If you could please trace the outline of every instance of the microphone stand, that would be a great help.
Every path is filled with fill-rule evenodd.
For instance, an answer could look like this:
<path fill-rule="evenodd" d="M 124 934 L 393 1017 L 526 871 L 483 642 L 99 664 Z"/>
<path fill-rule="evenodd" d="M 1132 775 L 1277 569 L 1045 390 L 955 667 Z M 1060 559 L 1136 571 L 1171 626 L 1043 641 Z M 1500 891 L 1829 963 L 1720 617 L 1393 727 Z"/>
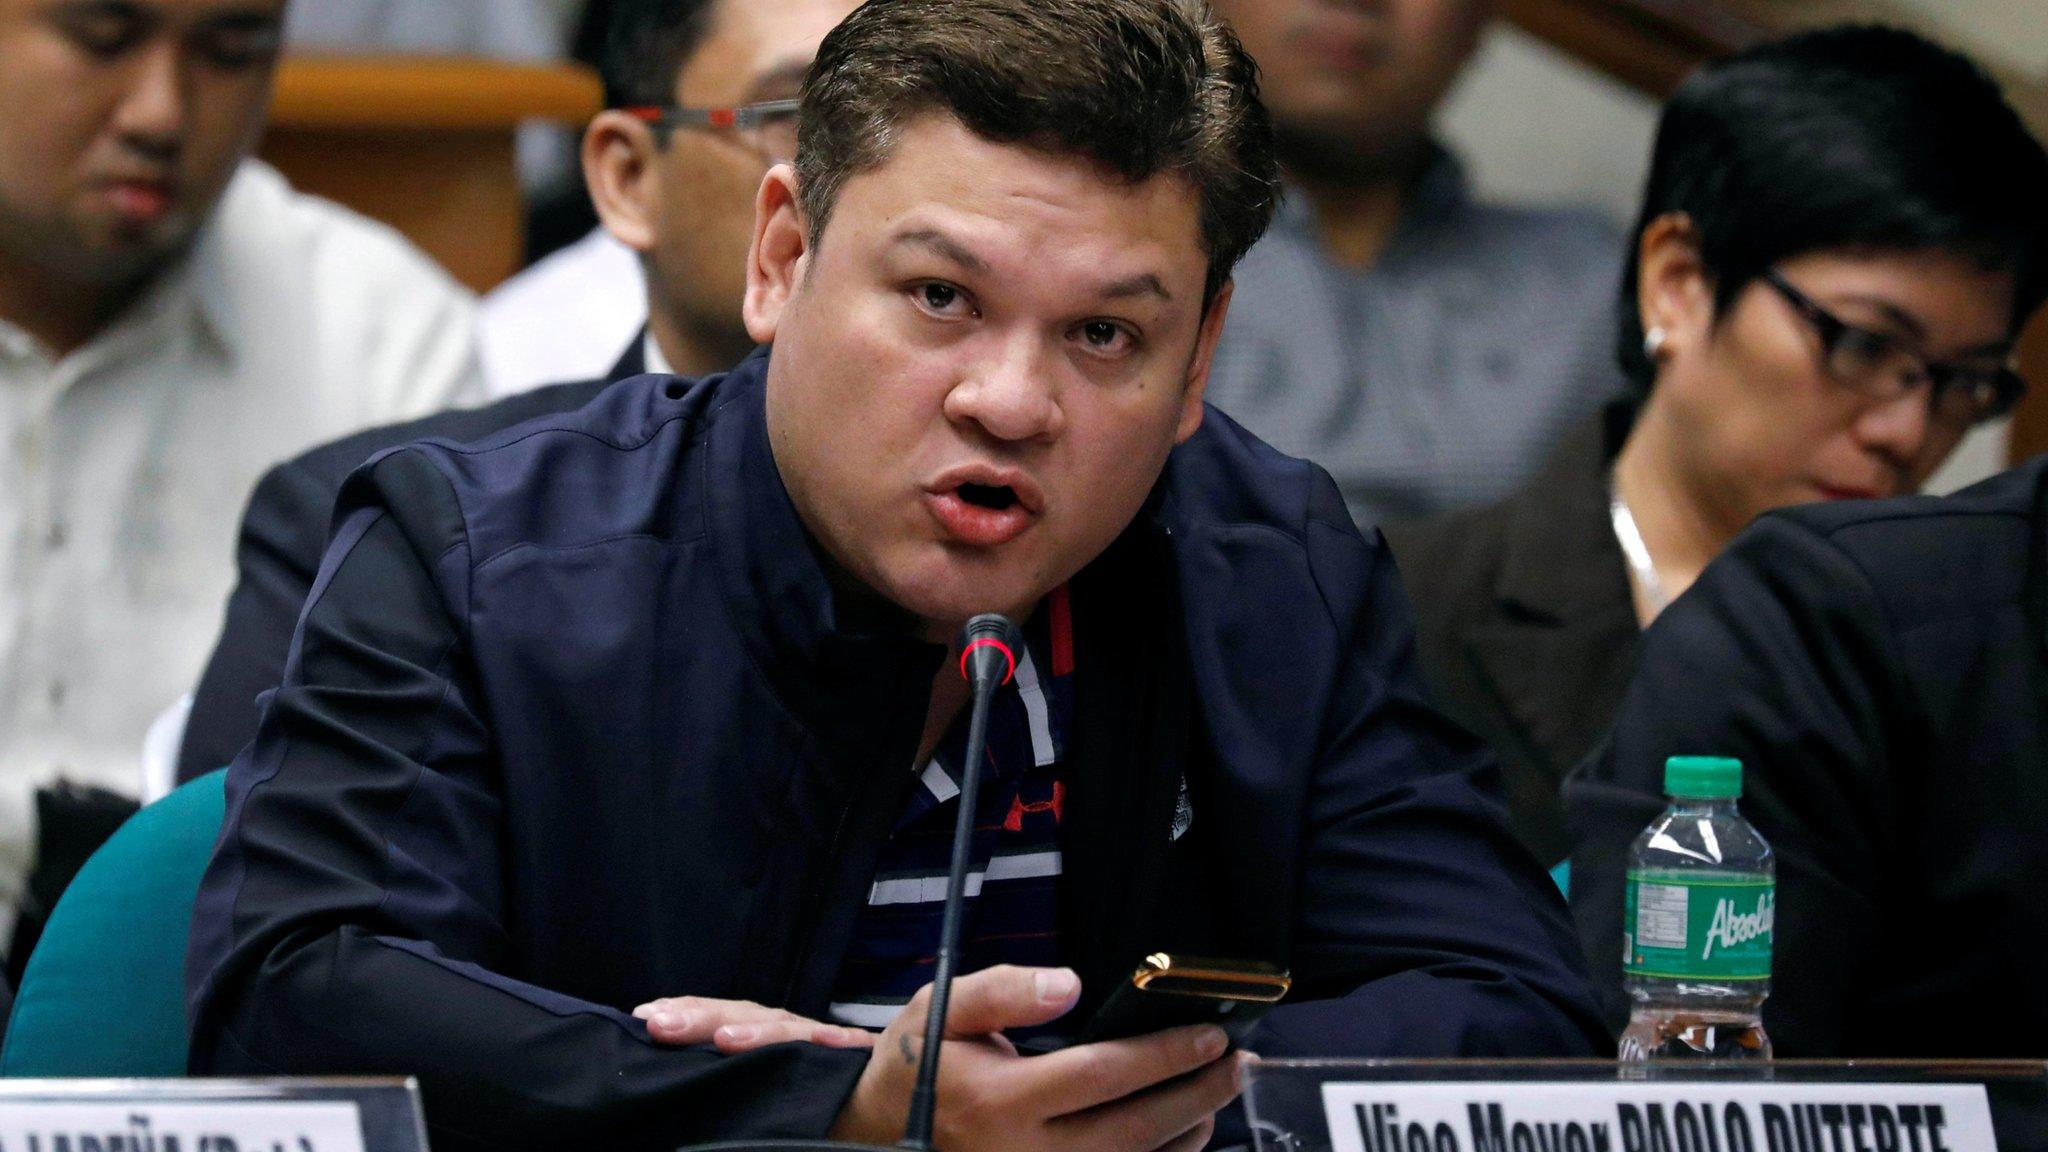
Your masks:
<path fill-rule="evenodd" d="M 827 1140 L 795 1140 L 733 1141 L 697 1146 L 688 1152 L 936 1152 L 931 1142 L 937 1104 L 937 1075 L 953 981 L 957 970 L 961 918 L 985 745 L 986 720 L 994 689 L 1009 680 L 1016 667 L 1016 625 L 1000 614 L 986 613 L 972 618 L 963 629 L 960 668 L 972 691 L 969 726 L 935 969 L 918 1071 L 901 1142 L 891 1147 Z"/>

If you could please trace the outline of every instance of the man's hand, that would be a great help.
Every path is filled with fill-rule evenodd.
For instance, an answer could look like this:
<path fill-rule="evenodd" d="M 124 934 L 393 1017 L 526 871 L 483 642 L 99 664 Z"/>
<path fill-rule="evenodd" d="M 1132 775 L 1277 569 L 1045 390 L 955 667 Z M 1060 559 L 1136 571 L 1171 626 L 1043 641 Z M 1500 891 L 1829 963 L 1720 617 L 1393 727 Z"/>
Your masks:
<path fill-rule="evenodd" d="M 751 1002 L 687 996 L 655 1000 L 635 1008 L 632 1015 L 646 1021 L 650 1037 L 660 1043 L 676 1045 L 713 1044 L 718 1051 L 734 1054 L 777 1043 L 798 1041 L 836 1048 L 869 1048 L 875 1044 L 875 1034 L 862 1029 L 826 1024 L 779 1009 L 770 1008 Z"/>
<path fill-rule="evenodd" d="M 939 1074 L 936 1147 L 1027 1152 L 1058 1149 L 1067 1152 L 1195 1152 L 1209 1140 L 1215 1112 L 1237 1096 L 1241 1083 L 1240 1060 L 1224 1056 L 1228 1040 L 1220 1029 L 1206 1025 L 1176 1029 L 1138 1038 L 1075 1046 L 1042 1056 L 1022 1057 L 999 1031 L 1051 1022 L 1071 1010 L 1080 992 L 1079 978 L 1069 970 L 999 966 L 961 977 L 954 986 Z M 927 986 L 883 1032 L 865 1070 L 831 1130 L 831 1138 L 886 1145 L 900 1139 L 916 1074 L 930 991 Z"/>

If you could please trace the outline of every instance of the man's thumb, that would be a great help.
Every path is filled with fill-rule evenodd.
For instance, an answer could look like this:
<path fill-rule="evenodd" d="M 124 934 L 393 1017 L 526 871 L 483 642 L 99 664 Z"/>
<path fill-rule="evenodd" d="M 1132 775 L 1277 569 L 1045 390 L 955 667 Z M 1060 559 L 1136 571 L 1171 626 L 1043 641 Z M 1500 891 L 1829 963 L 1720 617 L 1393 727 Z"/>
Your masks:
<path fill-rule="evenodd" d="M 1002 965 L 959 977 L 953 986 L 946 1030 L 948 1037 L 963 1038 L 982 1036 L 1012 1028 L 1035 1026 L 1058 1019 L 1073 1007 L 1080 993 L 1080 980 L 1072 970 L 1064 968 L 1032 968 Z M 918 997 L 928 1003 L 929 985 Z"/>

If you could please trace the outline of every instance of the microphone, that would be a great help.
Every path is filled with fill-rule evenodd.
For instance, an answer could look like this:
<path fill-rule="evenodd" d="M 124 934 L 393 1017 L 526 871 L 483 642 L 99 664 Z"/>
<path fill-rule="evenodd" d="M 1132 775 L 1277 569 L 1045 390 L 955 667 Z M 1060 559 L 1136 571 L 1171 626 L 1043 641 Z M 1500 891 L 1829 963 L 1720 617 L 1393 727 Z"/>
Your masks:
<path fill-rule="evenodd" d="M 918 1073 L 901 1148 L 932 1152 L 931 1138 L 936 1109 L 936 1081 L 959 943 L 961 915 L 984 752 L 987 713 L 994 689 L 1015 674 L 1015 626 L 1001 614 L 987 613 L 970 618 L 962 633 L 961 673 L 972 689 L 970 717 L 951 856 L 933 984 Z"/>
<path fill-rule="evenodd" d="M 937 1104 L 936 1083 L 951 988 L 956 972 L 962 914 L 985 744 L 987 715 L 994 690 L 1014 676 L 1019 635 L 1016 626 L 1003 615 L 988 612 L 971 618 L 962 630 L 960 670 L 971 689 L 969 724 L 934 976 L 923 1045 L 902 1141 L 892 1148 L 827 1140 L 731 1141 L 699 1146 L 687 1152 L 936 1152 L 931 1142 Z"/>

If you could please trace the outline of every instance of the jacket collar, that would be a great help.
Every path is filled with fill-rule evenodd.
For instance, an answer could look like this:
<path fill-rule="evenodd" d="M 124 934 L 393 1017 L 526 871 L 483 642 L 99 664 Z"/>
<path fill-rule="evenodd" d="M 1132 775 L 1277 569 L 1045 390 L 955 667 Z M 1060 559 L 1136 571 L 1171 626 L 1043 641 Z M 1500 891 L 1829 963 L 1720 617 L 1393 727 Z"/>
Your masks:
<path fill-rule="evenodd" d="M 1607 725 L 1626 685 L 1640 635 L 1623 558 L 1610 524 L 1608 475 L 1633 414 L 1618 404 L 1566 441 L 1532 486 L 1512 504 L 1491 608 L 1463 629 L 1464 643 L 1547 778 L 1522 783 L 1533 792 L 1516 798 L 1518 807 L 1556 808 L 1556 783 L 1578 755 Z"/>
<path fill-rule="evenodd" d="M 765 386 L 770 354 L 761 348 L 718 382 L 706 431 L 708 474 L 696 477 L 705 495 L 707 524 L 724 593 L 736 629 L 785 702 L 815 732 L 856 732 L 874 726 L 884 714 L 922 705 L 945 648 L 919 639 L 901 614 L 848 601 L 833 588 L 822 553 L 801 522 L 783 482 L 770 445 L 765 416 Z"/>
<path fill-rule="evenodd" d="M 1636 413 L 1631 403 L 1617 400 L 1567 438 L 1514 506 L 1494 597 L 1513 616 L 1548 623 L 1573 621 L 1630 602 L 1625 563 L 1611 529 L 1609 476 Z"/>

